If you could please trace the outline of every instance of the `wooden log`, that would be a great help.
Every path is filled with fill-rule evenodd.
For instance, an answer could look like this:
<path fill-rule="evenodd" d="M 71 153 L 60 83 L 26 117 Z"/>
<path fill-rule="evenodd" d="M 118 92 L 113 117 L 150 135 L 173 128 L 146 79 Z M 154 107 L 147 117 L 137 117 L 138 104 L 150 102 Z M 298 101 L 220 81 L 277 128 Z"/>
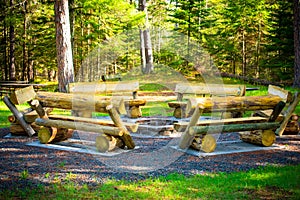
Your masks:
<path fill-rule="evenodd" d="M 279 128 L 275 131 L 276 135 L 282 136 L 283 133 L 285 128 L 286 128 L 286 126 L 289 121 L 289 120 L 293 114 L 294 111 L 300 100 L 300 93 L 296 92 L 294 96 L 294 100 L 291 103 L 286 111 L 283 122 L 281 122 L 281 124 Z"/>
<path fill-rule="evenodd" d="M 103 83 L 97 82 L 80 82 L 70 83 L 68 86 L 70 94 L 71 93 L 80 93 L 89 94 L 87 93 L 94 94 L 100 94 L 118 92 L 131 92 L 138 91 L 139 89 L 139 82 L 135 81 L 124 81 L 120 82 L 107 82 Z"/>
<path fill-rule="evenodd" d="M 234 124 L 224 125 L 204 126 L 194 126 L 190 128 L 189 127 L 189 131 L 190 135 L 194 135 L 210 133 L 218 133 L 235 132 L 250 131 L 255 130 L 259 130 L 274 129 L 274 130 L 280 126 L 280 123 L 276 122 L 264 122 L 266 123 L 247 124 Z"/>
<path fill-rule="evenodd" d="M 281 101 L 274 107 L 273 111 L 270 116 L 268 121 L 271 122 L 275 122 L 278 117 L 279 116 L 281 112 L 284 108 L 286 104 L 285 102 Z"/>
<path fill-rule="evenodd" d="M 18 122 L 17 121 L 17 120 L 14 115 L 10 115 L 9 117 L 8 115 L 8 121 L 12 123 Z M 24 110 L 20 112 L 23 113 L 24 116 L 28 113 L 32 112 L 34 110 L 31 108 L 27 108 Z"/>
<path fill-rule="evenodd" d="M 107 113 L 106 109 L 106 105 L 107 106 L 115 102 L 116 101 L 111 101 L 111 97 L 106 97 L 89 95 L 85 95 L 62 93 L 40 92 L 38 92 L 36 98 L 40 102 L 43 107 L 47 107 L 58 108 L 73 110 L 92 110 L 96 112 L 103 112 Z M 124 102 L 122 101 L 117 101 L 118 105 L 114 105 L 117 109 L 120 107 L 124 108 Z"/>
<path fill-rule="evenodd" d="M 252 116 L 256 117 L 257 116 L 268 118 L 270 118 L 271 114 L 272 114 L 273 110 L 269 109 L 270 110 L 263 110 L 257 111 L 252 114 Z M 275 121 L 280 122 L 283 120 L 284 116 L 281 114 L 279 114 L 279 115 Z"/>
<path fill-rule="evenodd" d="M 67 139 L 72 137 L 73 131 L 72 129 L 63 128 L 49 127 L 41 127 L 39 131 L 38 132 L 38 138 L 40 142 L 40 143 L 45 144 L 58 142 L 63 141 Z"/>
<path fill-rule="evenodd" d="M 202 120 L 197 122 L 196 125 L 197 126 L 210 126 L 217 125 L 234 124 L 241 124 L 252 123 L 256 123 L 267 122 L 268 120 L 267 118 L 261 117 L 245 117 L 243 118 L 232 118 L 216 120 Z M 184 131 L 188 125 L 189 122 L 177 122 L 179 123 L 174 123 L 174 129 L 178 131 Z"/>
<path fill-rule="evenodd" d="M 18 123 L 11 123 L 9 127 L 9 130 L 11 134 L 16 135 L 27 135 L 27 134 L 22 126 Z M 38 132 L 40 128 L 41 127 L 35 124 L 36 123 L 31 123 L 30 125 L 36 133 L 37 132 Z"/>
<path fill-rule="evenodd" d="M 213 152 L 215 150 L 217 143 L 216 144 L 216 140 L 212 135 L 206 134 L 208 135 L 203 135 L 195 137 L 191 145 L 191 148 L 193 148 L 197 150 L 200 150 L 207 153 Z"/>
<path fill-rule="evenodd" d="M 38 100 L 33 100 L 29 101 L 29 103 L 30 107 L 36 111 L 40 118 L 47 119 L 48 119 L 47 113 L 46 112 L 43 107 Z"/>
<path fill-rule="evenodd" d="M 91 126 L 91 124 L 89 123 L 81 122 L 77 122 L 58 120 L 54 120 L 38 118 L 35 121 L 37 125 L 44 126 L 52 127 L 63 128 L 69 129 L 86 131 L 98 133 L 103 133 L 114 136 L 119 136 L 123 135 L 123 133 L 121 129 L 117 127 L 113 127 L 107 126 L 97 125 Z"/>
<path fill-rule="evenodd" d="M 133 149 L 135 148 L 135 144 L 133 140 L 130 135 L 130 134 L 124 125 L 121 119 L 119 114 L 118 114 L 116 110 L 113 106 L 114 105 L 110 105 L 106 108 L 111 118 L 115 125 L 121 129 L 123 134 L 122 136 L 121 134 L 121 138 L 125 144 L 128 148 L 129 149 Z"/>
<path fill-rule="evenodd" d="M 30 86 L 28 87 L 17 89 L 10 95 L 10 100 L 16 105 L 22 104 L 27 102 L 35 98 L 36 94 L 34 90 L 33 86 Z"/>
<path fill-rule="evenodd" d="M 103 153 L 109 151 L 113 150 L 116 146 L 116 141 L 112 136 L 110 139 L 104 135 L 100 135 L 96 137 L 95 144 L 98 151 Z"/>
<path fill-rule="evenodd" d="M 197 124 L 198 120 L 202 113 L 202 110 L 201 110 L 197 108 L 194 112 L 191 118 L 190 123 L 189 123 L 187 128 L 183 134 L 180 140 L 179 147 L 179 148 L 184 149 L 188 148 L 192 142 L 194 135 L 190 134 L 190 133 L 189 129 Z"/>
<path fill-rule="evenodd" d="M 107 120 L 91 118 L 86 118 L 71 116 L 55 115 L 52 115 L 48 116 L 50 119 L 59 120 L 71 121 L 78 122 L 84 122 L 88 123 L 101 125 L 106 126 L 115 126 L 114 122 L 111 120 Z M 138 124 L 132 123 L 128 123 L 124 122 L 125 127 L 128 129 L 132 132 L 136 132 L 138 129 Z"/>
<path fill-rule="evenodd" d="M 175 102 L 168 102 L 168 106 L 171 108 L 186 107 L 187 103 L 188 102 L 173 101 Z"/>
<path fill-rule="evenodd" d="M 128 112 L 128 117 L 133 118 L 138 118 L 142 116 L 142 112 L 140 107 L 138 106 L 130 106 Z"/>
<path fill-rule="evenodd" d="M 271 85 L 269 85 L 268 88 L 268 94 L 273 95 L 274 95 L 278 96 L 282 98 L 283 102 L 287 103 L 292 101 L 293 96 L 292 96 L 291 92 L 288 91 L 281 88 L 277 86 Z"/>
<path fill-rule="evenodd" d="M 255 131 L 243 132 L 239 134 L 241 140 L 245 142 L 258 145 L 267 147 L 272 146 L 276 139 L 275 132 L 272 130 L 253 130 Z"/>
<path fill-rule="evenodd" d="M 125 100 L 125 105 L 128 105 L 129 107 L 134 106 L 144 106 L 146 104 L 146 100 L 144 99 L 135 99 L 131 100 Z"/>
<path fill-rule="evenodd" d="M 7 106 L 17 119 L 20 124 L 24 129 L 25 131 L 30 137 L 34 135 L 35 133 L 35 132 L 32 127 L 28 124 L 26 122 L 23 117 L 23 115 L 15 106 L 6 95 L 3 99 L 4 102 Z"/>
<path fill-rule="evenodd" d="M 204 113 L 216 112 L 235 111 L 249 111 L 260 110 L 273 109 L 282 99 L 278 96 L 269 95 L 265 96 L 253 96 L 231 97 L 227 97 L 219 98 L 221 97 L 207 98 L 192 98 L 188 100 L 186 111 L 188 113 L 192 110 L 197 106 L 202 109 Z"/>
<path fill-rule="evenodd" d="M 299 124 L 297 121 L 292 121 L 288 122 L 288 123 L 284 130 L 283 135 L 298 135 L 300 133 L 300 129 Z"/>

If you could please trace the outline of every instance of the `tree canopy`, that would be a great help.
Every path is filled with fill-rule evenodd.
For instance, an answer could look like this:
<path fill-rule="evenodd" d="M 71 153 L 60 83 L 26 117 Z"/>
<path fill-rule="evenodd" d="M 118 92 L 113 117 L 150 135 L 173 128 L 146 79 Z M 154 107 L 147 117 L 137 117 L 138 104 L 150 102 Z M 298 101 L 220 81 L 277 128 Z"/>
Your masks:
<path fill-rule="evenodd" d="M 160 42 L 164 36 L 162 32 L 167 30 L 179 32 L 187 36 L 184 54 L 189 55 L 191 42 L 196 42 L 207 51 L 219 71 L 225 74 L 233 74 L 245 77 L 252 77 L 290 85 L 299 86 L 299 81 L 295 80 L 299 75 L 299 60 L 295 56 L 300 51 L 293 47 L 300 46 L 299 41 L 295 40 L 296 35 L 294 31 L 299 21 L 295 22 L 299 16 L 299 1 L 269 0 L 173 0 L 169 1 L 161 0 L 147 0 L 147 13 L 148 25 L 151 36 L 154 59 L 154 64 L 163 63 L 187 75 L 191 74 L 193 64 L 175 52 L 171 52 L 161 47 Z M 127 72 L 134 68 L 140 68 L 139 47 L 136 40 L 139 36 L 132 37 L 134 31 L 143 28 L 145 20 L 145 13 L 139 10 L 138 1 L 112 0 L 69 0 L 70 25 L 74 72 L 76 76 L 90 80 L 100 79 L 101 74 L 109 74 L 119 72 Z M 54 0 L 37 1 L 19 0 L 0 0 L 0 27 L 2 34 L 0 38 L 0 60 L 1 64 L 0 79 L 5 80 L 19 80 L 38 81 L 42 79 L 51 80 L 57 80 L 58 67 L 56 57 Z M 118 47 L 119 56 L 104 71 L 99 68 L 100 57 L 93 61 L 93 70 L 97 71 L 97 76 L 88 76 L 89 72 L 81 68 L 84 62 L 92 63 L 88 55 L 95 51 L 100 45 L 111 40 L 121 34 L 126 36 L 121 43 L 124 47 Z M 201 69 L 200 73 L 205 73 L 205 69 Z"/>

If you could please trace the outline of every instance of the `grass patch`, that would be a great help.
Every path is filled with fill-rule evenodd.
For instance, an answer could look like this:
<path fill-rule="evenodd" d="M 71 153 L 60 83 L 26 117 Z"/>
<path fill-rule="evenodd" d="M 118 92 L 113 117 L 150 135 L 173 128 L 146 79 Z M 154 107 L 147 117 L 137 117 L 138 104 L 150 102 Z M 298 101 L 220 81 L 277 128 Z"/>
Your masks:
<path fill-rule="evenodd" d="M 20 190 L 17 188 L 10 190 L 0 191 L 0 197 L 3 199 L 14 199 L 18 198 L 25 199 L 47 199 L 51 198 L 62 199 L 152 199 L 297 199 L 300 195 L 300 165 L 294 166 L 283 166 L 285 167 L 271 166 L 263 167 L 246 172 L 224 173 L 210 173 L 203 175 L 197 175 L 189 177 L 177 174 L 170 174 L 165 177 L 151 178 L 137 182 L 109 180 L 99 186 L 91 188 L 85 185 L 81 186 L 76 185 L 68 175 L 63 183 L 57 183 L 50 186 L 42 186 Z"/>

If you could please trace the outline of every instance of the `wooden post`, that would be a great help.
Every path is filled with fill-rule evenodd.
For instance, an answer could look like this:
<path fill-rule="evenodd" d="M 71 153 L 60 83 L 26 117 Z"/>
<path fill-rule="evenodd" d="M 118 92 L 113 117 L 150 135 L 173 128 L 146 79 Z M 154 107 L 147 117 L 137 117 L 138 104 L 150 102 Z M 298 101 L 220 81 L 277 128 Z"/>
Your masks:
<path fill-rule="evenodd" d="M 300 93 L 296 92 L 294 96 L 294 100 L 292 102 L 289 106 L 285 114 L 283 122 L 281 122 L 281 124 L 279 128 L 275 131 L 276 135 L 282 136 L 283 133 L 285 128 L 287 125 L 289 121 L 289 120 L 293 113 L 300 100 Z"/>
<path fill-rule="evenodd" d="M 184 149 L 188 148 L 192 142 L 194 135 L 189 131 L 190 127 L 192 127 L 196 125 L 202 113 L 202 109 L 198 108 L 196 108 L 192 116 L 189 124 L 187 128 L 183 134 L 180 141 L 179 148 Z"/>
<path fill-rule="evenodd" d="M 118 114 L 116 110 L 113 106 L 114 105 L 110 105 L 106 107 L 106 109 L 108 112 L 111 118 L 115 125 L 121 129 L 123 133 L 123 136 L 122 134 L 121 138 L 124 142 L 126 146 L 130 149 L 134 149 L 135 148 L 135 144 L 130 135 L 130 134 L 124 125 L 121 119 L 119 114 Z"/>
<path fill-rule="evenodd" d="M 23 117 L 23 114 L 19 111 L 18 110 L 15 106 L 6 95 L 3 99 L 4 102 L 7 106 L 17 119 L 20 124 L 26 132 L 30 137 L 34 135 L 35 133 L 34 129 L 28 124 L 25 121 Z"/>

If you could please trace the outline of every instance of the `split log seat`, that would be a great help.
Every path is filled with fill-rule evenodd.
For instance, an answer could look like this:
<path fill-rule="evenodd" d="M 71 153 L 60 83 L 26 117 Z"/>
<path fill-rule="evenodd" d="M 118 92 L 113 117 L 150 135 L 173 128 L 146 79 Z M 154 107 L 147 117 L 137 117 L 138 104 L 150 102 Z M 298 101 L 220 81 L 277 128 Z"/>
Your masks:
<path fill-rule="evenodd" d="M 300 99 L 300 95 L 296 93 L 293 98 L 290 93 L 279 88 L 275 91 L 271 92 L 276 86 L 269 86 L 273 88 L 268 91 L 273 94 L 262 96 L 254 96 L 232 97 L 220 98 L 216 97 L 212 98 L 197 98 L 189 99 L 186 112 L 195 109 L 191 118 L 188 124 L 186 122 L 175 125 L 175 126 L 185 129 L 183 133 L 178 148 L 185 149 L 189 147 L 207 152 L 213 152 L 216 147 L 216 142 L 212 134 L 219 133 L 240 132 L 240 139 L 244 141 L 263 146 L 269 146 L 273 144 L 276 138 L 275 134 L 281 136 L 292 114 Z M 200 117 L 203 113 L 209 113 L 229 111 L 249 111 L 268 110 L 272 109 L 272 113 L 269 118 L 259 117 L 236 118 L 217 120 L 198 121 Z M 284 114 L 283 120 L 279 121 L 276 119 L 280 114 L 286 105 L 289 104 Z"/>
<path fill-rule="evenodd" d="M 87 94 L 78 96 L 73 94 L 65 93 L 40 92 L 36 93 L 33 89 L 33 86 L 15 91 L 9 99 L 6 95 L 4 99 L 9 108 L 12 110 L 16 109 L 15 105 L 21 104 L 28 102 L 30 106 L 37 114 L 34 124 L 40 126 L 41 126 L 38 131 L 38 136 L 41 143 L 52 143 L 64 140 L 71 136 L 72 130 L 79 130 L 93 132 L 99 134 L 96 139 L 96 146 L 99 151 L 103 152 L 114 149 L 116 147 L 132 149 L 136 146 L 133 141 L 128 130 L 135 132 L 138 125 L 136 124 L 123 123 L 119 114 L 125 106 L 123 100 L 117 101 L 113 101 L 109 98 L 101 96 L 93 96 L 92 98 Z M 59 115 L 50 115 L 50 113 L 46 112 L 47 108 L 57 108 L 71 110 L 75 107 L 84 110 L 93 107 L 96 112 L 101 112 L 108 113 L 111 119 L 110 121 L 106 120 L 100 120 L 91 118 Z M 14 114 L 19 122 L 22 121 L 21 127 L 31 136 L 35 133 L 30 123 L 25 121 L 24 115 L 20 112 L 16 111 L 18 115 Z M 29 126 L 30 132 L 26 130 Z M 33 117 L 29 120 L 32 121 Z"/>
<path fill-rule="evenodd" d="M 187 103 L 184 99 L 184 98 L 193 96 L 200 97 L 207 97 L 220 96 L 224 97 L 229 96 L 243 96 L 245 95 L 246 87 L 243 85 L 218 84 L 198 84 L 178 83 L 175 87 L 175 92 L 177 96 L 177 101 L 171 102 L 168 103 L 169 107 L 174 108 L 174 111 L 173 116 L 177 118 L 185 118 L 191 116 L 192 113 L 187 113 L 186 110 Z"/>
<path fill-rule="evenodd" d="M 95 96 L 100 96 L 104 97 L 104 96 L 113 101 L 120 101 L 120 100 L 124 101 L 126 109 L 125 113 L 121 110 L 118 111 L 122 114 L 128 114 L 126 115 L 132 118 L 136 118 L 141 117 L 142 114 L 140 106 L 144 106 L 146 103 L 146 99 L 137 99 L 137 93 L 139 89 L 139 82 L 135 81 L 121 81 L 117 82 L 82 82 L 70 83 L 68 86 L 68 91 L 76 96 L 80 96 L 88 94 L 92 98 Z M 85 109 L 85 113 L 80 112 L 79 116 L 91 115 L 91 111 Z M 73 111 L 77 112 L 74 107 Z"/>

